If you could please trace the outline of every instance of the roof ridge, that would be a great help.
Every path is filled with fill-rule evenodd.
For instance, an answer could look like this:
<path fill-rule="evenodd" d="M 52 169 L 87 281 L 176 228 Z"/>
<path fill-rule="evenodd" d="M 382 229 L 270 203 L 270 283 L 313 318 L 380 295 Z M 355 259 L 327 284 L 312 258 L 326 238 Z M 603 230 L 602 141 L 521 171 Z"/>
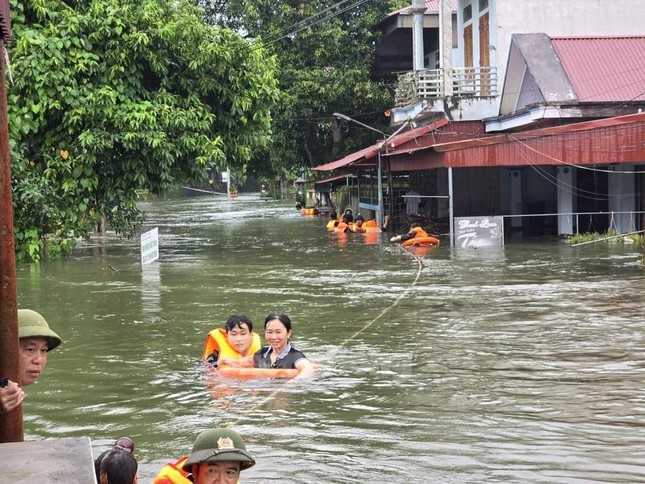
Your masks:
<path fill-rule="evenodd" d="M 633 35 L 599 35 L 577 36 L 549 36 L 553 40 L 581 40 L 600 39 L 604 40 L 621 39 L 645 39 L 645 35 L 635 34 Z"/>

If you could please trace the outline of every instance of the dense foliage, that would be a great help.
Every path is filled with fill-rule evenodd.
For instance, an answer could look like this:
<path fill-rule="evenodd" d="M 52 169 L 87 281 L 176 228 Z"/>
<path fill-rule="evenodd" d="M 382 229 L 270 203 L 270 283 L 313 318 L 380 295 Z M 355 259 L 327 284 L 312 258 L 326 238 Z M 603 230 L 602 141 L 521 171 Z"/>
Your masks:
<path fill-rule="evenodd" d="M 10 47 L 13 82 L 8 81 L 8 90 L 16 246 L 19 259 L 36 258 L 68 248 L 76 237 L 87 235 L 102 217 L 120 234 L 131 235 L 141 221 L 136 204 L 138 190 L 160 193 L 186 181 L 203 178 L 210 166 L 231 166 L 241 172 L 257 151 L 268 144 L 271 132 L 270 111 L 277 100 L 274 59 L 258 44 L 244 39 L 230 29 L 205 24 L 202 12 L 189 0 L 11 0 L 14 44 Z"/>
<path fill-rule="evenodd" d="M 386 14 L 411 3 L 404 0 L 341 1 L 333 0 L 227 0 L 198 0 L 199 4 L 205 7 L 209 22 L 217 24 L 224 23 L 254 39 L 262 39 L 268 50 L 278 57 L 281 101 L 273 114 L 273 142 L 253 166 L 258 173 L 281 172 L 298 173 L 301 166 L 313 166 L 323 163 L 374 142 L 374 133 L 352 129 L 358 135 L 346 140 L 342 135 L 349 127 L 332 117 L 333 112 L 340 112 L 383 130 L 387 130 L 388 120 L 383 113 L 393 105 L 392 89 L 386 81 L 374 79 L 372 75 L 376 43 L 379 35 L 378 24 Z"/>

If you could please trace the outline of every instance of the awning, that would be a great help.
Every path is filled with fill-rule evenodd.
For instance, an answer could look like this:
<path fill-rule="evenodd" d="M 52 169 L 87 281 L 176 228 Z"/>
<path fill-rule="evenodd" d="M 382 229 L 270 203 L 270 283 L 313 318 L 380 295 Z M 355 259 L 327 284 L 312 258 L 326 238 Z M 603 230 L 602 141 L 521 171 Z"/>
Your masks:
<path fill-rule="evenodd" d="M 423 126 L 418 127 L 408 131 L 402 132 L 390 140 L 387 144 L 388 151 L 396 149 L 409 142 L 418 139 L 432 131 L 444 127 L 451 122 L 445 117 Z"/>
<path fill-rule="evenodd" d="M 642 142 L 645 137 L 645 112 L 630 115 L 579 122 L 522 132 L 509 133 L 452 142 L 434 144 L 425 151 L 421 150 L 397 157 L 392 166 L 393 171 L 401 171 L 407 168 L 419 170 L 447 167 L 462 168 L 516 166 L 564 165 L 570 166 L 621 163 L 642 163 L 645 159 L 645 147 Z"/>
<path fill-rule="evenodd" d="M 377 155 L 381 145 L 381 141 L 361 150 L 350 154 L 338 160 L 325 164 L 317 166 L 312 168 L 313 171 L 331 171 L 343 167 L 348 166 L 363 158 L 368 159 L 373 158 Z"/>
<path fill-rule="evenodd" d="M 356 175 L 351 173 L 348 173 L 344 174 L 340 174 L 323 178 L 321 179 L 314 180 L 314 184 L 320 184 L 327 183 L 335 181 L 342 179 L 351 178 L 356 178 Z"/>
<path fill-rule="evenodd" d="M 432 123 L 403 132 L 397 135 L 388 141 L 387 146 L 383 147 L 381 142 L 375 144 L 356 152 L 350 154 L 341 159 L 326 164 L 313 167 L 312 170 L 317 171 L 329 171 L 356 164 L 362 168 L 372 168 L 377 164 L 372 160 L 378 155 L 378 151 L 382 149 L 382 155 L 386 155 L 391 150 L 396 150 L 397 148 L 424 136 L 428 133 L 449 124 L 449 120 L 444 117 Z"/>

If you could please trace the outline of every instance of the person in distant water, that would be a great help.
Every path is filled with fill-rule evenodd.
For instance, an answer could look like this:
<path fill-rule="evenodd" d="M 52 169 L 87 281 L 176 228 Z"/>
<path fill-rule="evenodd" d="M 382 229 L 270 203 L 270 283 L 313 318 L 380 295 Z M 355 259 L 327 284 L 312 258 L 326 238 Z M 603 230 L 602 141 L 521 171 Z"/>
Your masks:
<path fill-rule="evenodd" d="M 290 339 L 292 332 L 291 319 L 283 313 L 274 312 L 269 314 L 266 318 L 264 323 L 265 335 L 265 340 L 269 346 L 264 347 L 255 353 L 253 357 L 253 366 L 259 368 L 273 368 L 296 369 L 300 370 L 298 377 L 307 377 L 313 375 L 315 368 L 303 353 L 291 346 Z"/>
<path fill-rule="evenodd" d="M 363 216 L 359 213 L 356 217 L 352 226 L 350 226 L 350 230 L 353 232 L 365 232 L 366 230 L 364 226 L 365 220 Z"/>
<path fill-rule="evenodd" d="M 409 232 L 405 234 L 394 236 L 389 240 L 392 242 L 404 242 L 413 238 L 418 237 L 429 237 L 428 233 L 419 226 L 413 226 Z"/>
<path fill-rule="evenodd" d="M 338 226 L 339 222 L 336 211 L 332 210 L 329 215 L 330 219 L 327 224 L 326 227 L 328 231 L 332 231 Z"/>
<path fill-rule="evenodd" d="M 15 382 L 2 378 L 3 385 L 0 389 L 0 413 L 7 413 L 20 405 L 24 398 L 24 391 L 22 387 L 33 384 L 40 377 L 44 370 L 48 359 L 48 352 L 56 348 L 62 343 L 62 339 L 50 328 L 43 316 L 33 310 L 25 309 L 19 309 L 18 314 L 19 348 L 19 360 L 20 382 Z"/>
<path fill-rule="evenodd" d="M 204 345 L 203 356 L 206 361 L 214 366 L 239 366 L 242 359 L 247 358 L 247 365 L 250 364 L 251 358 L 256 351 L 261 347 L 260 338 L 258 334 L 253 332 L 253 324 L 249 318 L 243 315 L 234 315 L 229 317 L 225 324 L 225 328 L 220 328 L 213 330 L 208 334 Z"/>
<path fill-rule="evenodd" d="M 98 468 L 95 461 L 95 470 L 97 470 L 97 480 L 98 484 L 138 484 L 138 464 L 136 459 L 130 451 L 115 448 L 103 453 L 98 459 Z"/>
<path fill-rule="evenodd" d="M 340 221 L 346 223 L 344 224 L 348 224 L 354 221 L 353 212 L 351 208 L 347 208 L 341 216 Z"/>
<path fill-rule="evenodd" d="M 228 428 L 217 428 L 201 432 L 194 442 L 191 454 L 163 467 L 154 479 L 153 484 L 218 484 L 237 484 L 241 472 L 254 466 L 256 462 L 247 452 L 245 444 L 240 435 Z"/>

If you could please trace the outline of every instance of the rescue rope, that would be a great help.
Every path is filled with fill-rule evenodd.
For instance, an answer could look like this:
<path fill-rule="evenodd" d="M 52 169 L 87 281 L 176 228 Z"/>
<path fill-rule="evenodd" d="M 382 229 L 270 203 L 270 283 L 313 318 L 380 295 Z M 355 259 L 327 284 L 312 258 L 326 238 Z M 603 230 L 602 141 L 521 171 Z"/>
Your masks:
<path fill-rule="evenodd" d="M 419 282 L 423 268 L 422 260 L 415 254 L 410 251 L 404 249 L 400 246 L 402 251 L 406 253 L 414 259 L 417 263 L 418 268 L 415 278 L 406 288 L 390 305 L 385 308 L 374 318 L 352 335 L 344 340 L 334 352 L 329 355 L 332 357 L 338 353 L 344 346 L 371 327 L 375 323 L 382 318 L 402 300 L 412 289 Z M 286 382 L 280 388 L 275 390 L 244 412 L 246 415 L 260 408 L 286 389 L 290 388 L 298 382 L 295 377 Z M 230 422 L 229 426 L 234 426 L 245 418 L 240 417 Z"/>

